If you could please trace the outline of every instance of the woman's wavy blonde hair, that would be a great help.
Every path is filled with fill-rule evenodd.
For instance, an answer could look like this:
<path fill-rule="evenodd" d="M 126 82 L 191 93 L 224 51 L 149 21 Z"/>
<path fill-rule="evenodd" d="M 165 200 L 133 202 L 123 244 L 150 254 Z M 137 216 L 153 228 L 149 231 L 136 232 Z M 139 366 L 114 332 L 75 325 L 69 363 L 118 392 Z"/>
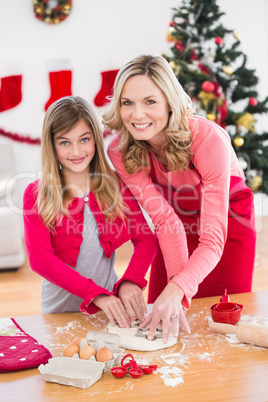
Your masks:
<path fill-rule="evenodd" d="M 65 207 L 73 198 L 69 187 L 64 182 L 64 177 L 61 171 L 57 157 L 54 144 L 54 136 L 59 133 L 65 133 L 71 130 L 79 121 L 83 120 L 91 128 L 95 143 L 95 154 L 90 164 L 89 171 L 91 187 L 99 206 L 106 218 L 112 221 L 118 217 L 124 220 L 127 209 L 124 203 L 120 192 L 118 179 L 115 173 L 109 165 L 105 155 L 103 141 L 103 136 L 99 120 L 95 112 L 88 102 L 82 98 L 75 96 L 68 96 L 60 99 L 53 103 L 48 109 L 44 118 L 41 145 L 42 176 L 39 181 L 39 185 L 37 199 L 37 209 L 45 225 L 51 229 L 53 229 L 56 219 L 61 219 L 64 215 L 68 216 L 68 208 Z"/>
<path fill-rule="evenodd" d="M 190 97 L 186 93 L 177 79 L 167 61 L 162 56 L 142 55 L 129 62 L 124 66 L 119 71 L 114 84 L 114 94 L 103 113 L 103 124 L 111 129 L 116 131 L 120 136 L 119 150 L 123 153 L 123 160 L 126 171 L 130 174 L 134 174 L 143 167 L 150 168 L 150 163 L 148 151 L 151 148 L 147 141 L 139 141 L 134 139 L 124 125 L 120 115 L 121 100 L 121 96 L 124 85 L 129 78 L 138 75 L 146 75 L 157 85 L 164 95 L 170 108 L 170 114 L 166 129 L 167 142 L 162 148 L 167 162 L 168 170 L 185 170 L 189 164 L 191 155 L 190 148 L 191 148 L 192 138 L 188 123 L 188 116 L 192 115 L 194 111 Z"/>

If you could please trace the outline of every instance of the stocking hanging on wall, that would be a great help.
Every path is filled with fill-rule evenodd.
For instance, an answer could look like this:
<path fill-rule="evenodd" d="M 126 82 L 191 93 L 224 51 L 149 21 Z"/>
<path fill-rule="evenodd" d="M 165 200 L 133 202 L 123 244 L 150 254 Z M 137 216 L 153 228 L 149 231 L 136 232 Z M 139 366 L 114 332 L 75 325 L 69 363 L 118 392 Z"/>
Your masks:
<path fill-rule="evenodd" d="M 11 109 L 15 107 L 21 102 L 22 98 L 22 75 L 10 75 L 12 76 L 8 76 L 1 78 L 0 87 L 0 112 L 3 112 L 9 109 Z"/>
<path fill-rule="evenodd" d="M 94 99 L 94 104 L 99 107 L 104 106 L 107 102 L 107 96 L 113 95 L 112 94 L 112 92 L 115 79 L 119 70 L 117 68 L 116 70 L 112 70 L 101 72 L 102 81 L 100 90 Z"/>
<path fill-rule="evenodd" d="M 45 105 L 45 112 L 51 104 L 60 98 L 65 96 L 69 96 L 72 95 L 72 91 L 71 87 L 72 83 L 72 71 L 70 70 L 60 70 L 62 71 L 57 71 L 49 72 L 49 78 L 51 94 L 49 99 Z"/>

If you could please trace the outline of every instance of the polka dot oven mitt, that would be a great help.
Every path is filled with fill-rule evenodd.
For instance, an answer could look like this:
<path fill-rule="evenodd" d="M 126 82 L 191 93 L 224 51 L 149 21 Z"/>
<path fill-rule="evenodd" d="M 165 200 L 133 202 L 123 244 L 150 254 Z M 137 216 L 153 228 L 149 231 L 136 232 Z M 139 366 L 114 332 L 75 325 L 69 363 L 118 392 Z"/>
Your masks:
<path fill-rule="evenodd" d="M 45 364 L 52 356 L 48 350 L 43 346 L 39 344 L 36 340 L 24 332 L 19 326 L 13 318 L 0 318 L 0 372 L 9 372 L 22 370 L 37 367 L 41 364 Z"/>

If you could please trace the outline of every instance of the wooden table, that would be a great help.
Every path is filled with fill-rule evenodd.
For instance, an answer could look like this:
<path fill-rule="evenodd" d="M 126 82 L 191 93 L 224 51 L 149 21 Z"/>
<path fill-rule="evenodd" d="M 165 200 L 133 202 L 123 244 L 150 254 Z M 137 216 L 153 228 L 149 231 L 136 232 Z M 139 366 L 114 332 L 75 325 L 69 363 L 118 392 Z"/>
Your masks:
<path fill-rule="evenodd" d="M 219 301 L 218 297 L 193 300 L 187 317 L 192 331 L 192 335 L 187 335 L 182 331 L 177 344 L 170 348 L 152 352 L 132 352 L 137 361 L 157 364 L 159 369 L 156 373 L 145 375 L 137 379 L 127 376 L 121 379 L 116 379 L 108 372 L 90 388 L 82 389 L 46 382 L 37 368 L 18 372 L 0 374 L 0 400 L 6 402 L 81 401 L 99 402 L 112 400 L 121 401 L 176 401 L 181 400 L 188 401 L 224 401 L 263 402 L 268 401 L 268 349 L 239 343 L 235 338 L 215 333 L 208 328 L 208 323 L 210 319 L 210 306 Z M 59 356 L 64 347 L 77 336 L 86 334 L 88 330 L 104 331 L 108 323 L 102 312 L 87 318 L 80 313 L 40 315 L 15 317 L 18 324 L 28 333 L 49 349 L 54 357 Z M 231 301 L 240 303 L 244 305 L 242 320 L 268 325 L 268 291 L 240 294 L 231 296 Z"/>

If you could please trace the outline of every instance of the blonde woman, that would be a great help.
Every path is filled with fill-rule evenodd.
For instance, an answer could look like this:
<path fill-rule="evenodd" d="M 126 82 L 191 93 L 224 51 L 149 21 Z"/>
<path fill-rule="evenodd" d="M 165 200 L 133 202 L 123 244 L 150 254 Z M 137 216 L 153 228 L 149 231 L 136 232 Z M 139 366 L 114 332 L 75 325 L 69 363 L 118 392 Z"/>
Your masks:
<path fill-rule="evenodd" d="M 190 307 L 191 298 L 221 295 L 226 288 L 229 293 L 246 292 L 251 290 L 254 261 L 256 235 L 254 225 L 253 193 L 246 187 L 243 173 L 230 142 L 228 133 L 216 124 L 194 114 L 190 99 L 184 91 L 166 60 L 160 56 L 142 55 L 129 62 L 119 71 L 114 86 L 114 95 L 103 116 L 103 123 L 116 132 L 108 147 L 108 153 L 113 164 L 119 175 L 144 209 L 148 212 L 154 224 L 159 245 L 157 254 L 152 265 L 149 288 L 149 303 L 154 302 L 153 313 L 141 324 L 150 326 L 150 338 L 154 335 L 157 325 L 162 322 L 164 339 L 167 340 L 169 327 L 171 321 L 175 337 L 179 332 L 179 320 L 189 333 L 189 327 L 183 312 Z"/>
<path fill-rule="evenodd" d="M 143 320 L 146 308 L 142 291 L 146 285 L 145 275 L 156 252 L 156 242 L 154 236 L 149 228 L 137 203 L 129 191 L 122 184 L 107 162 L 104 152 L 102 132 L 99 121 L 92 107 L 83 98 L 70 96 L 62 98 L 52 104 L 46 113 L 44 121 L 41 147 L 42 169 L 42 177 L 27 187 L 24 196 L 24 213 L 25 243 L 30 265 L 33 270 L 43 276 L 41 306 L 44 313 L 72 312 L 81 310 L 85 314 L 91 314 L 102 308 L 112 324 L 116 320 L 121 327 L 129 327 L 131 321 L 137 317 Z M 114 268 L 115 250 L 130 239 L 134 246 L 134 251 L 124 275 L 119 281 Z"/>

